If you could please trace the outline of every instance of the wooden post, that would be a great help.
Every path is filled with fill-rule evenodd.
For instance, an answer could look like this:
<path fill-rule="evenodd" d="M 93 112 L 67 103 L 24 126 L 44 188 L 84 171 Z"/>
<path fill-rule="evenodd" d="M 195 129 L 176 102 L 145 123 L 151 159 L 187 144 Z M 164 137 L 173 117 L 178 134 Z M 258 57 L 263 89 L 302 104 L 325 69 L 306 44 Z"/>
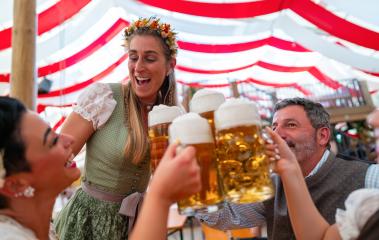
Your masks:
<path fill-rule="evenodd" d="M 12 60 L 10 86 L 10 96 L 14 97 L 20 100 L 30 109 L 35 110 L 36 108 L 36 98 L 37 94 L 36 79 L 37 79 L 35 66 L 36 50 L 36 28 L 37 24 L 36 13 L 36 0 L 14 0 L 13 17 L 12 44 Z"/>
<path fill-rule="evenodd" d="M 239 89 L 238 91 L 238 86 L 236 82 L 231 82 L 231 86 L 232 96 L 236 98 L 239 98 L 240 96 Z"/>
<path fill-rule="evenodd" d="M 191 88 L 186 86 L 182 85 L 182 89 L 183 95 L 182 105 L 187 113 L 188 111 L 189 113 L 189 103 L 191 99 Z"/>

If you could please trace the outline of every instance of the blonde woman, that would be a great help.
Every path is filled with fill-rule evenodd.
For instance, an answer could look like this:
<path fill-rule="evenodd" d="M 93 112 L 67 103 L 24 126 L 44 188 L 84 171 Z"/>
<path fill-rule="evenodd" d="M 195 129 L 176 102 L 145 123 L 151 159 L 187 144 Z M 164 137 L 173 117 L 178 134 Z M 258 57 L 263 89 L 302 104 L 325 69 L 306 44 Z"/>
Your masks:
<path fill-rule="evenodd" d="M 177 48 L 175 35 L 169 24 L 161 23 L 159 19 L 153 18 L 142 18 L 131 23 L 124 33 L 125 37 L 125 44 L 129 57 L 128 61 L 129 77 L 130 81 L 126 85 L 116 84 L 92 84 L 79 98 L 73 112 L 67 119 L 62 128 L 62 133 L 67 133 L 74 137 L 73 151 L 76 155 L 86 143 L 86 153 L 85 170 L 81 187 L 60 213 L 55 223 L 57 232 L 61 240 L 70 239 L 127 239 L 135 220 L 143 193 L 146 189 L 150 176 L 147 131 L 147 118 L 149 110 L 156 104 L 176 105 L 176 91 L 174 75 Z"/>

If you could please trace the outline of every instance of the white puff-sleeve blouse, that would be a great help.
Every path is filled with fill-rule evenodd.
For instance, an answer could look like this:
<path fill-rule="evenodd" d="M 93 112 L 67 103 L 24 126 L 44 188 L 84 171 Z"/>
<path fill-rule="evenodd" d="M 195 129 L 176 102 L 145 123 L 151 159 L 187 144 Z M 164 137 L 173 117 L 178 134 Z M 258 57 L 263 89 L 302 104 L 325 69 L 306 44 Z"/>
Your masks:
<path fill-rule="evenodd" d="M 94 83 L 87 88 L 79 97 L 76 105 L 72 110 L 77 113 L 82 117 L 87 120 L 92 122 L 94 130 L 101 128 L 107 121 L 111 115 L 117 103 L 113 96 L 113 92 L 108 84 L 100 83 Z"/>
<path fill-rule="evenodd" d="M 346 210 L 337 209 L 336 216 L 336 223 L 340 233 L 342 240 L 353 240 L 358 237 L 360 232 L 368 220 L 379 208 L 379 189 L 367 188 L 363 189 L 356 190 L 349 195 L 345 202 Z"/>

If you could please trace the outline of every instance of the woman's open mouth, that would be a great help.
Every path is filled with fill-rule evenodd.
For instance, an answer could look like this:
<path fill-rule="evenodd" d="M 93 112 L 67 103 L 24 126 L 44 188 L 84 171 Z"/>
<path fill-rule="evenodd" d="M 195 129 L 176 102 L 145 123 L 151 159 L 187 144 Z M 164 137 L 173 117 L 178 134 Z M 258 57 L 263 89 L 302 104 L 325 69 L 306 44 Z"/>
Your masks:
<path fill-rule="evenodd" d="M 137 85 L 141 86 L 146 85 L 150 82 L 151 79 L 149 78 L 135 77 Z"/>

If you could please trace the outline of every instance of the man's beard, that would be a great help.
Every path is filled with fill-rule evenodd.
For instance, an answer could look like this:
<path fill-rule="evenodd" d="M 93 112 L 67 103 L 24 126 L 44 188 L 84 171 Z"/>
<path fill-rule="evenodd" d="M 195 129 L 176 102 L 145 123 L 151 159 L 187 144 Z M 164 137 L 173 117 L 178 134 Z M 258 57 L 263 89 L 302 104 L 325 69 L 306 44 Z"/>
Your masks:
<path fill-rule="evenodd" d="M 287 145 L 289 146 L 291 150 L 295 155 L 297 159 L 298 162 L 306 161 L 308 159 L 316 152 L 316 146 L 317 148 L 315 136 L 311 136 L 310 140 L 302 142 L 303 143 L 294 143 L 294 142 L 290 140 L 286 140 Z"/>

